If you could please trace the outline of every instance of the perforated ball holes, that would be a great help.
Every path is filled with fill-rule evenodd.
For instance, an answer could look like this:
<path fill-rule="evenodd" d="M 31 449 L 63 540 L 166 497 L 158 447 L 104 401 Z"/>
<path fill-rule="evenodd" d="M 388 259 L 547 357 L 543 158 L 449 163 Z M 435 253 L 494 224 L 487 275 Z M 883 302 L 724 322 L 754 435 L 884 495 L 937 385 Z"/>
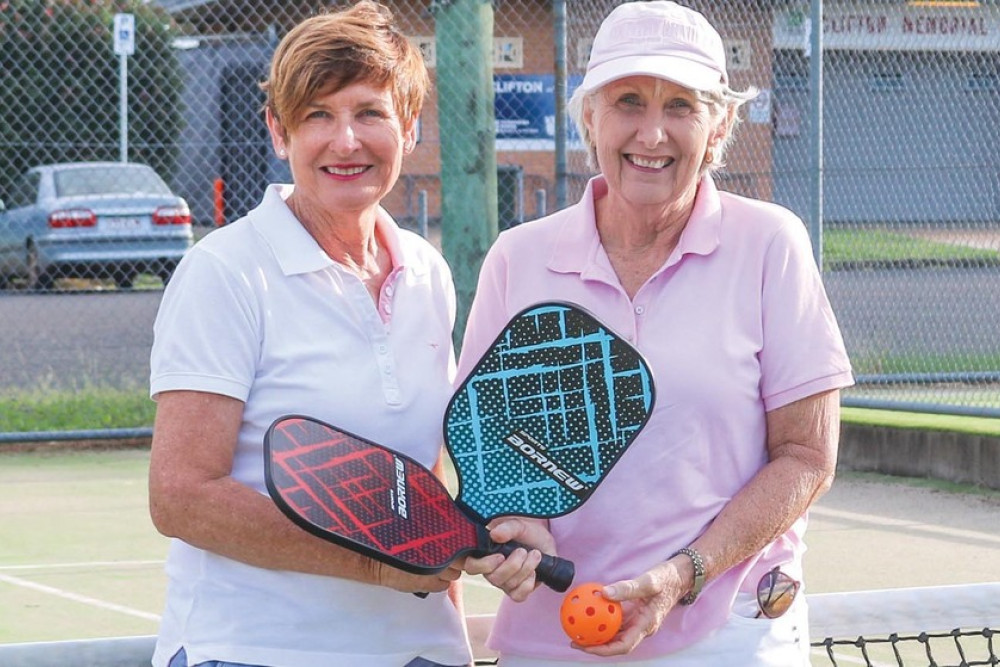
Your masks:
<path fill-rule="evenodd" d="M 604 585 L 593 582 L 589 582 L 577 586 L 566 594 L 560 610 L 560 618 L 563 629 L 572 641 L 582 646 L 594 646 L 606 643 L 618 632 L 622 622 L 622 608 L 619 602 L 605 599 L 601 592 Z"/>

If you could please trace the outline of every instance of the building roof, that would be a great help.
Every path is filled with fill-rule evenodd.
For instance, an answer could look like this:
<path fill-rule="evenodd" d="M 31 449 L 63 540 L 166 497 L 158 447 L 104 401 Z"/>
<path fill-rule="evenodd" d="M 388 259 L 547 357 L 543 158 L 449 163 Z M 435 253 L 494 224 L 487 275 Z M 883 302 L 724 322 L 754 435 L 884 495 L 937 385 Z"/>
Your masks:
<path fill-rule="evenodd" d="M 153 4 L 163 7 L 168 13 L 173 14 L 182 11 L 214 3 L 217 0 L 153 0 Z"/>

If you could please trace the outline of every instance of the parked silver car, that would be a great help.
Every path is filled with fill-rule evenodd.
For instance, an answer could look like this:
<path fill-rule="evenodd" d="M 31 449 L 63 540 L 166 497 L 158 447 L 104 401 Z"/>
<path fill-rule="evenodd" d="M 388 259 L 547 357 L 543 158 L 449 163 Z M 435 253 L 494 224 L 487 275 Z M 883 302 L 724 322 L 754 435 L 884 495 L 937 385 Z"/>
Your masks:
<path fill-rule="evenodd" d="M 193 243 L 190 210 L 184 199 L 174 194 L 153 168 L 137 163 L 83 162 L 36 166 L 23 173 L 8 191 L 7 202 L 0 201 L 0 286 L 5 286 L 13 279 L 23 279 L 30 289 L 48 289 L 58 277 L 112 278 L 118 287 L 129 288 L 139 273 L 153 273 L 167 283 L 180 259 Z"/>

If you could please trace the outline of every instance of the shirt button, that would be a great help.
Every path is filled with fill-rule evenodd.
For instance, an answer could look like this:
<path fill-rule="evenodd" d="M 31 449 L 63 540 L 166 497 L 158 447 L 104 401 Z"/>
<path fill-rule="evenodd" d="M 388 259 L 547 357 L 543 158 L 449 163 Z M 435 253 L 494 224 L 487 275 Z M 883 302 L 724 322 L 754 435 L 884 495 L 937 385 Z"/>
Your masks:
<path fill-rule="evenodd" d="M 634 312 L 638 315 L 640 315 L 644 314 L 645 310 L 644 306 L 635 306 Z"/>
<path fill-rule="evenodd" d="M 390 285 L 385 288 L 385 292 L 387 296 L 392 296 L 394 292 L 394 287 Z"/>
<path fill-rule="evenodd" d="M 380 344 L 377 348 L 378 352 L 381 354 L 385 354 L 387 351 L 387 346 L 383 344 Z"/>

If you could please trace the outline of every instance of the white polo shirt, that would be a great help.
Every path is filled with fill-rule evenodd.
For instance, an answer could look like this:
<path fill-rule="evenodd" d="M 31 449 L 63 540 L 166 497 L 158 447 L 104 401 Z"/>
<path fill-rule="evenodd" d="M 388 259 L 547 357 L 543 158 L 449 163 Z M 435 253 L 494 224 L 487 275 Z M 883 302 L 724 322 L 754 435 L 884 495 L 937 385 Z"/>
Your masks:
<path fill-rule="evenodd" d="M 377 307 L 361 280 L 328 257 L 284 204 L 292 186 L 270 186 L 260 206 L 239 221 L 211 233 L 186 254 L 165 292 L 156 321 L 151 361 L 151 396 L 167 390 L 195 390 L 235 397 L 246 404 L 231 476 L 266 495 L 263 467 L 263 435 L 275 418 L 292 413 L 309 415 L 408 454 L 429 467 L 437 460 L 442 440 L 442 416 L 451 392 L 454 364 L 451 333 L 455 315 L 454 287 L 448 267 L 437 251 L 417 235 L 399 228 L 383 210 L 377 223 L 395 267 L 383 287 Z M 443 664 L 460 665 L 471 660 L 460 617 L 446 594 L 432 594 L 425 599 L 381 587 L 341 579 L 251 567 L 172 539 L 167 565 L 170 586 L 153 665 L 162 666 L 183 645 L 190 665 L 209 660 L 301 667 L 340 665 L 397 667 L 418 656 Z"/>
<path fill-rule="evenodd" d="M 851 368 L 801 220 L 779 206 L 718 191 L 709 177 L 702 179 L 691 218 L 669 259 L 630 300 L 604 251 L 596 229 L 594 202 L 608 192 L 604 179 L 592 179 L 580 203 L 543 219 L 502 232 L 485 260 L 464 340 L 458 378 L 465 376 L 511 315 L 543 299 L 577 303 L 636 346 L 649 362 L 656 387 L 655 408 L 648 424 L 593 495 L 577 511 L 549 522 L 561 556 L 576 562 L 576 581 L 609 583 L 636 577 L 693 542 L 734 495 L 766 464 L 766 412 L 818 393 L 852 384 Z M 763 552 L 707 584 L 694 606 L 674 608 L 655 635 L 644 640 L 628 659 L 646 659 L 671 653 L 698 641 L 725 623 L 738 591 L 753 591 L 760 576 L 776 564 L 800 579 L 805 517 Z M 502 601 L 490 646 L 510 654 L 582 662 L 602 661 L 570 648 L 558 619 L 562 595 L 540 586 L 523 604 Z"/>

